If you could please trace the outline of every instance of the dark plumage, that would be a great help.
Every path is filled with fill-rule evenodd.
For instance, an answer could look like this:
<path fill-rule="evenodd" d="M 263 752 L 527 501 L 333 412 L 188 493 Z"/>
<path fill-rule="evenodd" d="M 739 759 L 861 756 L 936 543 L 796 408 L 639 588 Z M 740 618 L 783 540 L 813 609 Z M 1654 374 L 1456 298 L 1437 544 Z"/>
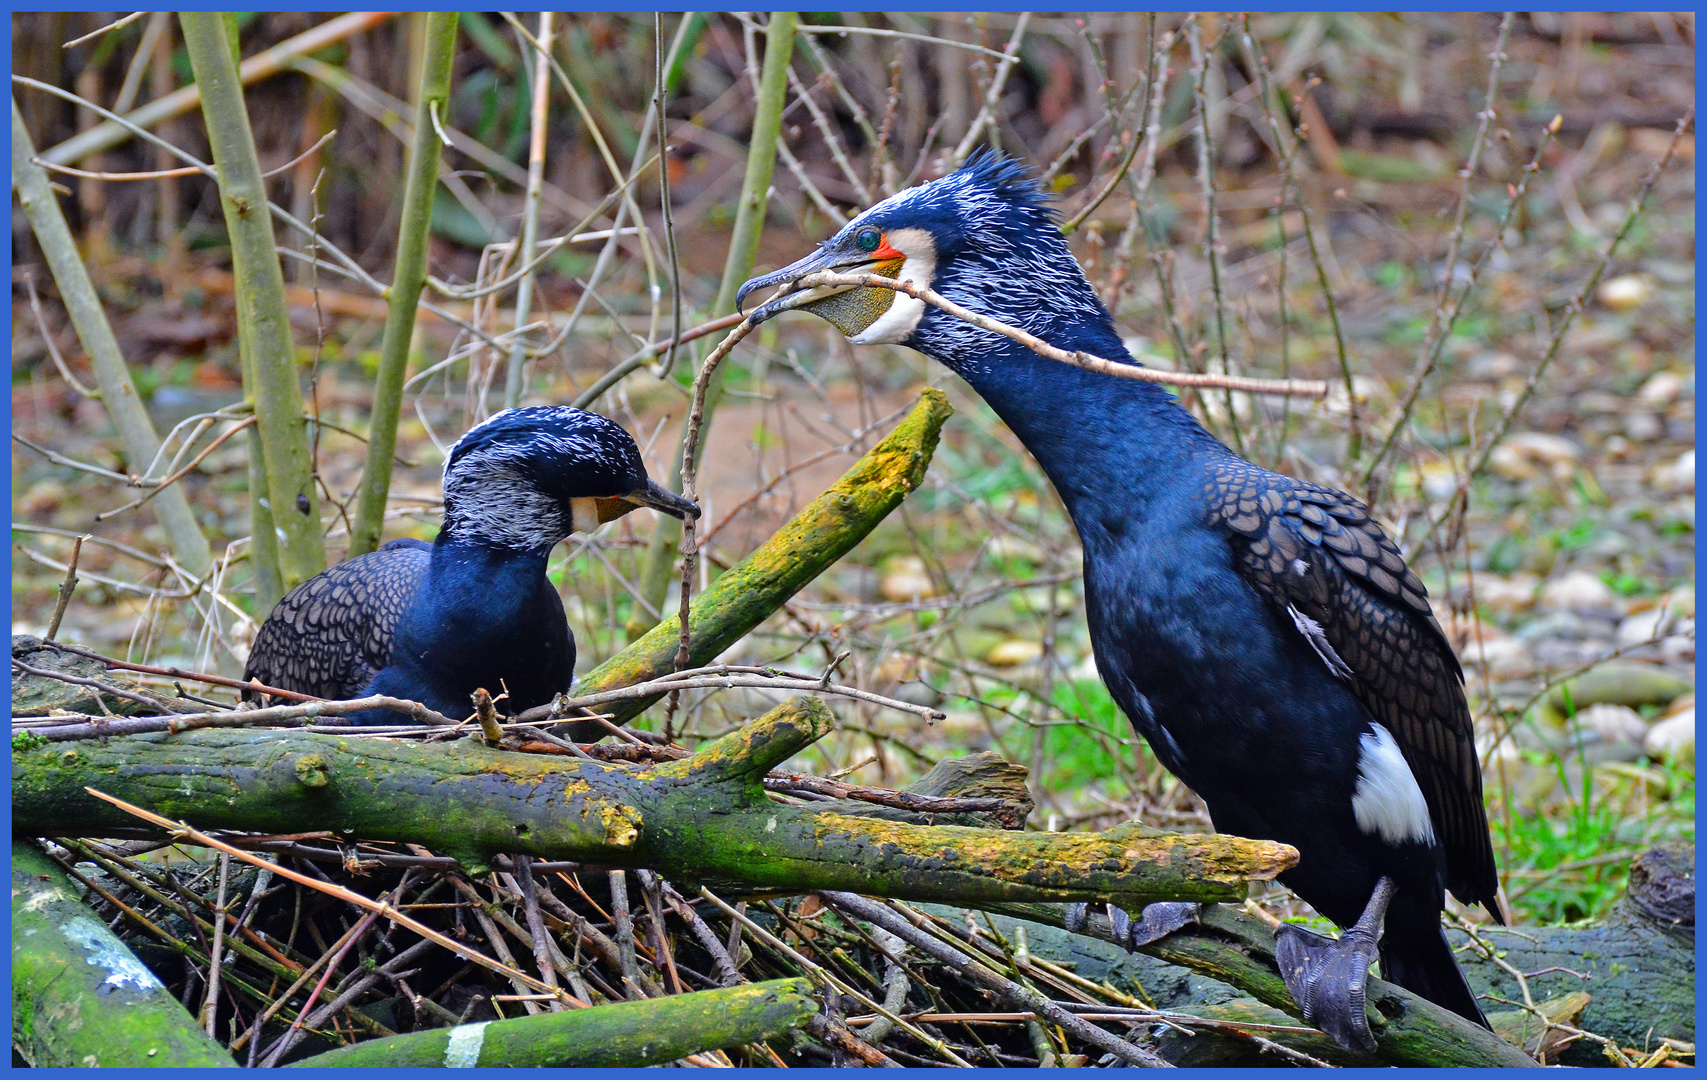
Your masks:
<path fill-rule="evenodd" d="M 503 411 L 467 432 L 453 447 L 444 469 L 445 519 L 435 543 L 403 539 L 336 566 L 295 588 L 274 608 L 258 632 L 244 675 L 267 686 L 339 700 L 381 693 L 416 701 L 450 717 L 467 715 L 475 688 L 510 694 L 499 708 L 512 713 L 547 703 L 570 686 L 576 654 L 561 600 L 544 573 L 550 550 L 573 531 L 589 529 L 644 504 L 677 516 L 699 514 L 694 504 L 650 482 L 635 442 L 622 428 L 601 416 L 566 407 L 533 407 Z M 351 723 L 398 723 L 398 715 L 381 710 L 348 717 Z"/>
<path fill-rule="evenodd" d="M 828 290 L 803 305 L 798 295 L 756 310 L 755 320 L 796 305 L 821 313 L 856 341 L 906 344 L 946 364 L 966 379 L 1027 446 L 1059 492 L 1083 542 L 1087 615 L 1097 666 L 1112 695 L 1164 764 L 1203 797 L 1219 831 L 1292 843 L 1302 860 L 1281 879 L 1335 923 L 1351 928 L 1369 906 L 1371 920 L 1333 945 L 1338 966 L 1324 963 L 1326 943 L 1302 932 L 1283 932 L 1282 963 L 1300 1001 L 1343 1041 L 1364 1043 L 1360 984 L 1381 925 L 1380 879 L 1394 883 L 1379 952 L 1386 977 L 1471 1019 L 1485 1022 L 1440 932 L 1443 887 L 1498 914 L 1497 883 L 1461 671 L 1416 576 L 1361 503 L 1348 495 L 1264 470 L 1240 458 L 1208 433 L 1161 386 L 1103 376 L 1043 358 L 1018 344 L 902 296 L 889 301 Z M 955 174 L 899 194 L 866 211 L 804 260 L 742 286 L 741 298 L 760 286 L 789 284 L 816 270 L 873 271 L 918 281 L 966 307 L 1028 331 L 1061 348 L 1133 363 L 1114 325 L 1060 235 L 1055 214 L 1019 164 L 986 154 Z M 1352 954 L 1364 930 L 1370 934 L 1368 955 Z"/>
<path fill-rule="evenodd" d="M 291 591 L 272 611 L 257 633 L 243 676 L 265 685 L 331 699 L 356 698 L 388 661 L 395 631 L 430 562 L 432 545 L 419 540 L 401 539 L 331 568 Z"/>

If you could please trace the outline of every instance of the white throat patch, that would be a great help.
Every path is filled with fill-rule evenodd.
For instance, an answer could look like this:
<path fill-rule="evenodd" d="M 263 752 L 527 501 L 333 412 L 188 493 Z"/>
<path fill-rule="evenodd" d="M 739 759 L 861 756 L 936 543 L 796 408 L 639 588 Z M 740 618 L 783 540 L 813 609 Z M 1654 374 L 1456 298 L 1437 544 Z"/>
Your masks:
<path fill-rule="evenodd" d="M 1427 803 L 1390 730 L 1376 722 L 1371 733 L 1363 734 L 1360 739 L 1359 777 L 1352 800 L 1355 822 L 1364 833 L 1378 835 L 1388 843 L 1433 842 L 1434 833 Z"/>
<path fill-rule="evenodd" d="M 925 302 L 897 291 L 888 310 L 867 328 L 848 340 L 856 344 L 896 344 L 902 342 L 914 331 L 924 313 Z M 907 228 L 888 231 L 885 237 L 890 246 L 903 253 L 906 258 L 896 276 L 898 280 L 909 281 L 924 287 L 931 287 L 936 263 L 934 242 L 927 231 L 920 229 Z"/>

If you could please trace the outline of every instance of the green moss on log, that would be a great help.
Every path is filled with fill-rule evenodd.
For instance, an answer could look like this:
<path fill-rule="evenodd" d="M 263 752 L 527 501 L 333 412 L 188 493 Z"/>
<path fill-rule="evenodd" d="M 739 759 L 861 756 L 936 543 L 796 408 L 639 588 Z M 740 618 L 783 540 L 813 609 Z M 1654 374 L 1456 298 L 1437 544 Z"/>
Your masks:
<path fill-rule="evenodd" d="M 818 1008 L 807 979 L 786 979 L 728 988 L 475 1024 L 368 1041 L 301 1060 L 290 1068 L 436 1067 L 637 1067 L 661 1065 L 701 1051 L 739 1046 L 775 1038 L 804 1025 Z"/>
<path fill-rule="evenodd" d="M 828 732 L 833 717 L 819 699 L 796 698 L 690 758 L 644 768 L 497 751 L 469 739 L 445 745 L 276 731 L 207 729 L 171 735 L 149 734 L 16 751 L 13 760 L 13 828 L 21 835 L 106 835 L 138 825 L 135 819 L 85 791 L 90 787 L 198 827 L 284 833 L 330 829 L 364 839 L 419 843 L 479 870 L 498 852 L 654 869 L 672 878 L 782 892 L 828 889 L 947 902 L 1112 900 L 1131 905 L 1155 899 L 1227 899 L 1243 895 L 1247 880 L 1272 878 L 1297 860 L 1293 848 L 1270 842 L 1201 834 L 1179 836 L 1131 828 L 1081 834 L 1047 834 L 914 824 L 848 816 L 769 801 L 761 784 L 764 771 Z"/>
<path fill-rule="evenodd" d="M 157 1068 L 236 1067 L 229 1054 L 205 1034 L 146 966 L 76 897 L 76 888 L 58 867 L 37 849 L 16 840 L 12 846 L 12 1012 L 14 1049 L 37 1068 L 118 1067 Z"/>

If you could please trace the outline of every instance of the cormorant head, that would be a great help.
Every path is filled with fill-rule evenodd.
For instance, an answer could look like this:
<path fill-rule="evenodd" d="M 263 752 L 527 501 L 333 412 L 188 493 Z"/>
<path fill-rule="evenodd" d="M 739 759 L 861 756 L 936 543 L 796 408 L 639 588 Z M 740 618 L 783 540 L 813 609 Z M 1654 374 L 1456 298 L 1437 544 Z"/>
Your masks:
<path fill-rule="evenodd" d="M 963 306 L 1052 340 L 1064 326 L 1089 322 L 1112 332 L 1112 322 L 1060 234 L 1057 214 L 1023 164 L 995 152 L 980 152 L 958 172 L 901 192 L 866 210 L 810 255 L 781 270 L 749 280 L 738 290 L 737 305 L 758 288 L 782 285 L 785 295 L 798 280 L 814 272 L 875 273 L 924 285 Z M 999 339 L 903 293 L 881 288 L 824 287 L 772 300 L 753 312 L 755 323 L 797 306 L 826 318 L 855 343 L 904 343 L 952 365 L 986 354 Z"/>
<path fill-rule="evenodd" d="M 621 427 L 607 418 L 567 406 L 539 406 L 504 410 L 470 429 L 454 445 L 444 467 L 445 533 L 488 546 L 521 550 L 548 549 L 575 531 L 587 531 L 644 505 L 679 518 L 700 516 L 696 504 L 656 484 L 648 476 L 635 440 Z"/>

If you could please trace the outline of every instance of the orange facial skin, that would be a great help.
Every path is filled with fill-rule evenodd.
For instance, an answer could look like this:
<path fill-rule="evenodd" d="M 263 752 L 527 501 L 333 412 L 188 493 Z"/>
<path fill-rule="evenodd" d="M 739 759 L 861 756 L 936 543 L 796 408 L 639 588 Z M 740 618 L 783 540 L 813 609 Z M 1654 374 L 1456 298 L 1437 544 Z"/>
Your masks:
<path fill-rule="evenodd" d="M 893 260 L 904 261 L 906 257 L 903 253 L 892 247 L 885 236 L 880 246 L 871 253 L 872 261 L 884 261 Z"/>

